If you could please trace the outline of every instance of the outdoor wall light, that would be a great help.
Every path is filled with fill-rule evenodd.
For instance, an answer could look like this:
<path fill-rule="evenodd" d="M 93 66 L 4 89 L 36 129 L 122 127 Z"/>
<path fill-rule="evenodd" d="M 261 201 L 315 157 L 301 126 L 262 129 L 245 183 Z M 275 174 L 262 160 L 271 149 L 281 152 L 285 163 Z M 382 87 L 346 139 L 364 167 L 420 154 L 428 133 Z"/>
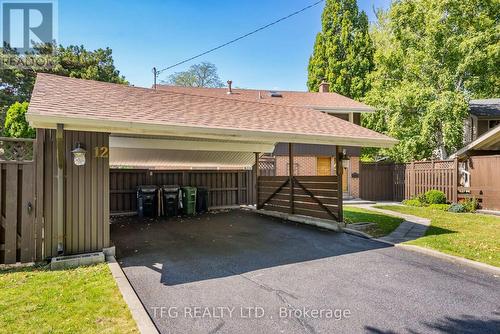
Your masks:
<path fill-rule="evenodd" d="M 346 149 L 343 149 L 342 153 L 342 157 L 341 158 L 343 167 L 348 168 L 349 166 L 349 155 L 348 157 Z"/>
<path fill-rule="evenodd" d="M 76 143 L 76 148 L 71 151 L 73 155 L 73 161 L 76 166 L 81 166 L 85 165 L 86 161 L 86 152 L 87 152 L 82 146 L 80 142 Z"/>

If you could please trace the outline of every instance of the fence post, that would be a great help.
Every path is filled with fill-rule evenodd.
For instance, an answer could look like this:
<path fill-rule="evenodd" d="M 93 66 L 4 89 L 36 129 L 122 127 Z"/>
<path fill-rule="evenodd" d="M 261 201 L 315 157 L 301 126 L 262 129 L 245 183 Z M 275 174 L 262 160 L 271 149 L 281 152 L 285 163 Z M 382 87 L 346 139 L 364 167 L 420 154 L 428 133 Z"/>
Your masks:
<path fill-rule="evenodd" d="M 452 202 L 456 203 L 458 200 L 458 159 L 459 158 L 455 157 L 453 163 L 452 182 Z"/>
<path fill-rule="evenodd" d="M 431 189 L 434 189 L 435 187 L 435 161 L 433 158 L 431 161 Z"/>
<path fill-rule="evenodd" d="M 410 198 L 415 196 L 416 194 L 416 178 L 415 165 L 413 161 L 411 163 L 411 172 L 410 170 L 411 176 L 411 187 Z"/>
<path fill-rule="evenodd" d="M 290 196 L 290 200 L 289 198 L 290 204 L 290 214 L 294 214 L 294 170 L 293 149 L 293 144 L 289 143 L 288 147 L 289 151 L 289 176 Z"/>
<path fill-rule="evenodd" d="M 259 153 L 257 152 L 255 152 L 255 169 L 254 174 L 255 190 L 256 206 L 257 210 L 261 209 L 259 195 L 259 170 Z"/>
<path fill-rule="evenodd" d="M 341 147 L 337 145 L 336 148 L 336 164 L 337 184 L 338 210 L 337 214 L 339 222 L 343 222 L 343 199 L 342 178 L 343 171 L 342 160 L 343 156 L 342 149 Z"/>

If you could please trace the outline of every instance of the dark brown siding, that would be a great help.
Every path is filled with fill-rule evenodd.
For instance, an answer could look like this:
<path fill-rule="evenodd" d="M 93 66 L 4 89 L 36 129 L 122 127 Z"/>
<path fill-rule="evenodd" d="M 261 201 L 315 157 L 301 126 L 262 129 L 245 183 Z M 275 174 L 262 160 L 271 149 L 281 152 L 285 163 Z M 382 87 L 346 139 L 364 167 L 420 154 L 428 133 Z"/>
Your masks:
<path fill-rule="evenodd" d="M 475 156 L 470 158 L 470 186 L 469 191 L 472 196 L 480 199 L 482 208 L 494 210 L 500 210 L 500 156 Z"/>
<path fill-rule="evenodd" d="M 101 250 L 109 245 L 109 158 L 96 158 L 94 151 L 96 147 L 109 147 L 109 134 L 101 133 L 73 131 L 64 131 L 64 150 L 65 156 L 64 175 L 65 179 L 64 188 L 64 232 L 65 254 L 73 254 Z M 57 255 L 57 205 L 56 201 L 57 195 L 57 168 L 55 130 L 45 130 L 43 173 L 45 188 L 43 205 L 44 209 L 44 230 L 45 256 L 48 257 Z M 71 151 L 78 141 L 87 151 L 85 166 L 74 166 Z"/>

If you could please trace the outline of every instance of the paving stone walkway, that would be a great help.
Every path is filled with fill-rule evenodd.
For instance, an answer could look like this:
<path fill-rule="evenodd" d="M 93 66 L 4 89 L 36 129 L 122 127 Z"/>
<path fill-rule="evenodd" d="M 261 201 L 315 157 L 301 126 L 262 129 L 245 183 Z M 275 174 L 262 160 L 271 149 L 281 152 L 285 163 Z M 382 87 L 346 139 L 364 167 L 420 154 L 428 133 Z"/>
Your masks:
<path fill-rule="evenodd" d="M 375 204 L 362 204 L 358 205 L 353 205 L 353 206 L 393 216 L 399 217 L 406 220 L 400 224 L 398 228 L 388 235 L 378 239 L 394 244 L 405 242 L 416 239 L 420 237 L 424 236 L 427 229 L 430 225 L 430 220 L 428 219 L 387 210 L 376 208 L 374 206 Z M 393 203 L 396 205 L 401 205 L 398 203 Z M 379 203 L 385 205 L 388 203 Z"/>

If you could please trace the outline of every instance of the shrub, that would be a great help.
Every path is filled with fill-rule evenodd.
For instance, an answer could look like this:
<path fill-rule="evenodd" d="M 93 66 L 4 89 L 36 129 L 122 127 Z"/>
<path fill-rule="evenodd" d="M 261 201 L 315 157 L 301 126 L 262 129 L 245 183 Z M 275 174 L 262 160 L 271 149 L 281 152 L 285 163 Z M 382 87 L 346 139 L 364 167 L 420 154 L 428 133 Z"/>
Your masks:
<path fill-rule="evenodd" d="M 451 206 L 448 204 L 430 204 L 429 207 L 430 209 L 444 211 L 449 211 L 449 210 Z"/>
<path fill-rule="evenodd" d="M 18 103 L 20 102 L 16 102 L 8 108 L 6 115 L 3 132 L 3 136 L 7 137 L 26 138 L 35 138 L 35 130 L 30 127 L 25 117 L 25 115 L 28 109 L 28 102 Z"/>
<path fill-rule="evenodd" d="M 418 200 L 422 205 L 420 206 L 426 206 L 428 204 L 427 199 L 424 193 L 420 193 L 422 194 L 417 195 L 414 199 Z"/>
<path fill-rule="evenodd" d="M 405 205 L 410 206 L 421 207 L 426 205 L 420 201 L 419 199 L 415 198 L 414 199 L 404 200 L 402 203 Z"/>
<path fill-rule="evenodd" d="M 425 202 L 429 204 L 446 204 L 446 196 L 443 191 L 435 190 L 430 190 L 425 193 Z"/>
<path fill-rule="evenodd" d="M 457 213 L 461 213 L 465 212 L 465 209 L 463 205 L 459 203 L 453 203 L 448 210 L 450 212 Z"/>
<path fill-rule="evenodd" d="M 463 200 L 462 200 L 460 204 L 464 207 L 465 212 L 475 212 L 476 210 L 479 206 L 478 200 L 475 198 L 467 198 Z"/>

